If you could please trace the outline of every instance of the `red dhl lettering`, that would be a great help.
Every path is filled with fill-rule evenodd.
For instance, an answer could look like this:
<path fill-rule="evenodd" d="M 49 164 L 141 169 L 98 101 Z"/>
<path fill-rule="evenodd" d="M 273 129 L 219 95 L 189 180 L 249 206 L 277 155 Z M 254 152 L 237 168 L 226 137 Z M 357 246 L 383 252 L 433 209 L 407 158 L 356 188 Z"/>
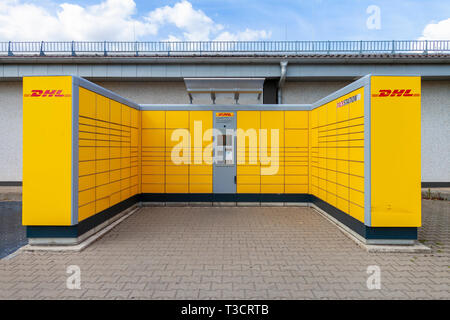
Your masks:
<path fill-rule="evenodd" d="M 380 89 L 378 93 L 372 93 L 372 97 L 416 97 L 421 95 L 418 93 L 411 93 L 412 89 L 393 89 L 395 90 L 387 89 Z"/>
<path fill-rule="evenodd" d="M 216 116 L 219 117 L 232 117 L 233 115 L 233 113 L 228 113 L 224 112 L 226 113 L 216 113 Z"/>
<path fill-rule="evenodd" d="M 31 93 L 28 93 L 24 94 L 24 97 L 71 97 L 71 94 L 63 94 L 63 90 L 57 90 L 59 89 L 53 90 L 42 90 L 34 89 L 36 90 L 31 90 Z"/>

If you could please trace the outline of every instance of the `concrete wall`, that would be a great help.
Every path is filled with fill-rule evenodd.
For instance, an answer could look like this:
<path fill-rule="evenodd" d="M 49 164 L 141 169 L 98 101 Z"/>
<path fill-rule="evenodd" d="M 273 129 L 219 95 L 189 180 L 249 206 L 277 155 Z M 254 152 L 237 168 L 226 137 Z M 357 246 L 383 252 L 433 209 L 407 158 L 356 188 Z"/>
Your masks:
<path fill-rule="evenodd" d="M 450 145 L 448 137 L 450 136 L 450 81 L 422 81 L 422 181 L 431 182 L 450 182 L 449 164 L 450 160 Z M 0 181 L 22 181 L 22 82 L 0 82 Z M 98 84 L 138 103 L 165 104 L 181 104 L 190 103 L 183 82 L 115 82 L 97 82 Z M 283 90 L 283 103 L 293 104 L 306 103 L 312 103 L 323 97 L 348 84 L 350 82 L 293 82 L 287 81 Z"/>
<path fill-rule="evenodd" d="M 450 81 L 422 81 L 422 101 L 421 126 L 422 172 L 422 181 L 427 182 L 450 182 Z"/>
<path fill-rule="evenodd" d="M 22 82 L 0 82 L 0 181 L 22 181 Z"/>
<path fill-rule="evenodd" d="M 286 81 L 284 86 L 282 89 L 282 103 L 289 104 L 308 104 L 313 103 L 341 88 L 352 82 L 341 81 L 331 82 L 292 82 Z"/>

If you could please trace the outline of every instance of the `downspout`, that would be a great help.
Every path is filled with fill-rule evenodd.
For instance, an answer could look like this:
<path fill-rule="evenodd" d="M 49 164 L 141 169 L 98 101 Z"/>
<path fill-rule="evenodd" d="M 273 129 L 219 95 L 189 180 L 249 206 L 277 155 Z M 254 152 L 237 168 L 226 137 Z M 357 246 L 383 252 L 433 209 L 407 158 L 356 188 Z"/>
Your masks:
<path fill-rule="evenodd" d="M 288 61 L 281 61 L 280 64 L 281 70 L 280 75 L 280 79 L 278 83 L 277 96 L 277 102 L 278 104 L 282 104 L 282 88 L 286 79 L 286 77 Z"/>

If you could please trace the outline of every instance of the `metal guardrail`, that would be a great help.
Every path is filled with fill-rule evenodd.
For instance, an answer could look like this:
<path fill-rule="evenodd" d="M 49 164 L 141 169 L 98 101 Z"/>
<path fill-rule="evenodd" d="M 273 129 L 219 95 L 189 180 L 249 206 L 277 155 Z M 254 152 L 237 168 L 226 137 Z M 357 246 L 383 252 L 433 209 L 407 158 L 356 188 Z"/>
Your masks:
<path fill-rule="evenodd" d="M 171 54 L 188 56 L 195 55 L 246 55 L 251 54 L 258 55 L 281 54 L 289 55 L 304 54 L 336 54 L 340 53 L 355 54 L 380 53 L 414 53 L 418 54 L 439 53 L 450 53 L 450 40 L 396 40 L 364 41 L 359 41 L 196 41 L 168 42 L 84 41 L 76 41 L 58 42 L 54 41 L 28 42 L 0 42 L 0 55 L 12 56 L 17 55 L 68 55 L 72 56 L 87 55 L 115 56 L 120 55 L 161 55 L 170 56 Z"/>

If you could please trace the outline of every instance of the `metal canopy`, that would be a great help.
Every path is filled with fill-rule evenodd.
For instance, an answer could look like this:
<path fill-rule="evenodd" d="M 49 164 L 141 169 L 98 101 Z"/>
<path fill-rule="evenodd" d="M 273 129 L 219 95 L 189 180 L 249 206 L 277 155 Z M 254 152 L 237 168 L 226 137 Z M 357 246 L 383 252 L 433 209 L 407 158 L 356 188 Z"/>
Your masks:
<path fill-rule="evenodd" d="M 265 78 L 184 78 L 184 80 L 191 104 L 192 104 L 196 96 L 203 96 L 206 94 L 210 96 L 213 104 L 215 104 L 216 98 L 221 95 L 232 96 L 232 97 L 237 105 L 238 103 L 240 95 L 246 94 L 247 95 L 256 95 L 258 100 L 260 100 L 263 90 L 263 86 Z"/>

